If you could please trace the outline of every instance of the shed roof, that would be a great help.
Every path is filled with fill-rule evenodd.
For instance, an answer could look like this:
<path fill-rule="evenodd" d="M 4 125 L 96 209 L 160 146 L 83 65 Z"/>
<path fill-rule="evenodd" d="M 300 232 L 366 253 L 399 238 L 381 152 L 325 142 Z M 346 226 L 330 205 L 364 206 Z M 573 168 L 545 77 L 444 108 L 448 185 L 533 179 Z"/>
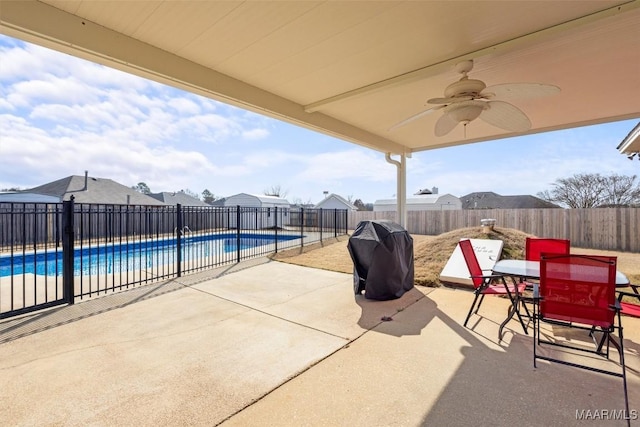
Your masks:
<path fill-rule="evenodd" d="M 229 202 L 229 198 L 247 196 L 258 199 L 261 203 L 285 205 L 289 206 L 291 204 L 286 199 L 275 196 L 264 195 L 245 193 L 240 193 L 235 195 L 227 197 L 224 202 Z"/>

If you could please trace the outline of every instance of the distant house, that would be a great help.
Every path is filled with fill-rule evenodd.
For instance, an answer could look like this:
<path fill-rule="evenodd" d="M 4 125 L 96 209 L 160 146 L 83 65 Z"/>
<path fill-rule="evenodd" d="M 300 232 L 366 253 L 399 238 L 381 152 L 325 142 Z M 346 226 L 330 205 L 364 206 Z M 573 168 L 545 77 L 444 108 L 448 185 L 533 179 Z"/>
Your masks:
<path fill-rule="evenodd" d="M 421 189 L 417 192 L 413 194 L 417 195 L 421 195 L 438 194 L 438 188 L 436 187 L 432 187 L 432 189 Z"/>
<path fill-rule="evenodd" d="M 34 193 L 27 191 L 22 192 L 8 192 L 0 193 L 0 203 L 60 203 L 60 197 L 48 195 Z"/>
<path fill-rule="evenodd" d="M 276 223 L 275 207 L 278 209 L 278 214 L 277 225 L 282 226 L 288 222 L 290 203 L 285 199 L 276 196 L 256 195 L 244 193 L 240 193 L 226 198 L 224 201 L 224 207 L 235 207 L 262 208 L 258 210 L 253 209 L 240 212 L 240 228 L 249 228 L 254 229 L 275 227 Z M 237 223 L 237 218 L 232 216 L 229 220 L 229 227 L 235 228 Z"/>
<path fill-rule="evenodd" d="M 347 200 L 340 196 L 336 194 L 331 194 L 324 199 L 313 207 L 315 209 L 336 209 L 343 210 L 356 211 L 359 209 Z"/>
<path fill-rule="evenodd" d="M 460 199 L 450 194 L 421 194 L 406 199 L 406 208 L 407 212 L 412 211 L 443 210 L 459 210 L 463 208 Z M 397 199 L 382 199 L 380 200 L 376 200 L 373 206 L 374 212 L 393 211 L 397 210 Z"/>
<path fill-rule="evenodd" d="M 17 194 L 22 194 L 25 199 L 24 202 L 39 202 L 43 196 L 47 196 L 52 200 L 56 200 L 57 202 L 70 200 L 73 195 L 76 203 L 116 204 L 129 205 L 163 205 L 165 204 L 155 199 L 116 182 L 110 179 L 90 177 L 85 172 L 85 176 L 79 176 L 75 175 L 67 177 L 36 187 L 15 193 L 11 193 L 15 198 Z"/>
<path fill-rule="evenodd" d="M 627 155 L 630 160 L 633 160 L 637 155 L 637 159 L 640 160 L 640 121 L 629 133 L 617 147 L 617 148 L 621 154 Z"/>
<path fill-rule="evenodd" d="M 461 197 L 462 205 L 462 209 L 528 209 L 551 208 L 562 208 L 555 204 L 530 195 L 503 196 L 492 192 L 474 192 Z"/>
<path fill-rule="evenodd" d="M 168 192 L 152 193 L 147 195 L 162 202 L 167 205 L 175 205 L 180 204 L 183 206 L 211 206 L 205 202 L 198 199 L 189 195 L 182 191 L 178 192 Z"/>

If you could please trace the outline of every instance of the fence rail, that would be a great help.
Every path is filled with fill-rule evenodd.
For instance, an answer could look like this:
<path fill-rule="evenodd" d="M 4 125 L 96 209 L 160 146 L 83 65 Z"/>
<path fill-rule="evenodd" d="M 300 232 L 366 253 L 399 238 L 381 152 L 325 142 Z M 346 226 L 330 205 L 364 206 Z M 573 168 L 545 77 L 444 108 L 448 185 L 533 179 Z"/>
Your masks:
<path fill-rule="evenodd" d="M 148 206 L 89 204 L 79 204 L 69 201 L 57 204 L 0 203 L 0 318 L 10 317 L 43 308 L 64 304 L 71 304 L 76 301 L 204 270 L 347 234 L 347 212 L 342 210 L 229 207 Z"/>
<path fill-rule="evenodd" d="M 595 208 L 591 209 L 510 209 L 423 211 L 408 211 L 406 230 L 413 234 L 436 235 L 460 228 L 479 226 L 481 219 L 489 218 L 496 219 L 496 227 L 512 228 L 538 236 L 569 239 L 574 247 L 631 252 L 640 252 L 640 208 Z M 349 229 L 353 229 L 362 220 L 387 219 L 397 222 L 395 211 L 385 212 L 357 211 L 349 213 L 348 222 Z"/>

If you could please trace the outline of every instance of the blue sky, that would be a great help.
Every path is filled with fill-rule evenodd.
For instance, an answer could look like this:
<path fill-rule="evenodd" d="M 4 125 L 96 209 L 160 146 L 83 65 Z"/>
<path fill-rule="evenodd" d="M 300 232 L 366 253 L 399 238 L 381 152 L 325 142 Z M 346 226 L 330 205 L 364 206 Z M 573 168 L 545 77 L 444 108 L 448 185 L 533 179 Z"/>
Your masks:
<path fill-rule="evenodd" d="M 393 197 L 396 192 L 396 168 L 385 161 L 384 154 L 83 60 L 11 38 L 0 35 L 0 189 L 15 187 L 26 189 L 71 175 L 83 175 L 86 169 L 92 177 L 110 178 L 129 187 L 143 181 L 155 192 L 186 189 L 199 194 L 205 189 L 221 197 L 243 192 L 258 194 L 279 185 L 290 202 L 320 202 L 324 191 L 367 202 Z M 407 162 L 407 191 L 409 195 L 423 188 L 439 187 L 439 193 L 449 193 L 459 197 L 475 191 L 492 191 L 504 195 L 534 194 L 549 189 L 554 181 L 580 173 L 639 175 L 640 161 L 630 161 L 615 149 L 638 121 L 629 120 L 620 122 L 415 153 Z"/>

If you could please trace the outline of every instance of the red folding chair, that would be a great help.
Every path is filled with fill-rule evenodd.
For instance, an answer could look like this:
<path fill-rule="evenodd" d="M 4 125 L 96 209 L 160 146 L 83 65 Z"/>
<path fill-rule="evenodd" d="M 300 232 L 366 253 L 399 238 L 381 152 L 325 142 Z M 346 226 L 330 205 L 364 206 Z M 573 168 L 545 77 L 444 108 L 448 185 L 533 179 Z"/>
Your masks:
<path fill-rule="evenodd" d="M 623 342 L 623 331 L 620 315 L 620 308 L 616 298 L 615 280 L 616 276 L 616 257 L 567 254 L 550 254 L 542 253 L 540 263 L 540 282 L 534 294 L 534 368 L 538 359 L 545 360 L 623 378 L 626 415 L 629 416 L 629 410 Z M 538 354 L 537 347 L 543 343 L 609 357 L 609 346 L 610 342 L 619 349 L 621 372 L 602 369 L 580 363 L 576 363 Z M 603 333 L 602 339 L 595 350 L 583 345 L 579 345 L 573 341 L 552 340 L 549 338 L 541 339 L 540 326 L 542 322 L 588 331 L 592 337 L 595 330 Z M 617 330 L 619 343 L 611 335 Z M 606 352 L 602 354 L 602 344 L 606 341 Z"/>
<path fill-rule="evenodd" d="M 490 270 L 482 270 L 475 254 L 471 241 L 467 239 L 459 241 L 459 245 L 462 252 L 473 283 L 475 296 L 472 304 L 464 323 L 465 328 L 473 311 L 477 314 L 485 295 L 507 295 L 511 302 L 512 306 L 507 320 L 511 318 L 515 312 L 517 315 L 525 333 L 527 333 L 527 329 L 518 309 L 518 295 L 525 289 L 525 284 L 508 284 L 503 274 L 485 274 L 484 272 Z M 500 326 L 500 336 L 503 327 L 506 321 Z"/>
<path fill-rule="evenodd" d="M 527 237 L 525 243 L 525 260 L 540 261 L 540 256 L 543 252 L 546 253 L 570 254 L 570 240 L 563 239 L 547 238 Z"/>
<path fill-rule="evenodd" d="M 540 261 L 540 257 L 542 253 L 570 254 L 570 240 L 564 239 L 549 238 L 531 237 L 527 237 L 525 241 L 525 259 L 529 261 Z M 525 282 L 527 290 L 532 291 L 537 281 L 526 280 Z M 523 304 L 532 302 L 530 298 L 524 298 L 522 301 Z"/>
<path fill-rule="evenodd" d="M 640 293 L 639 291 L 640 285 L 629 284 L 632 289 L 634 293 L 623 291 L 618 291 L 618 299 L 620 307 L 621 314 L 633 317 L 640 318 Z M 633 301 L 634 298 L 637 299 L 637 303 L 633 302 L 623 301 L 623 296 L 632 297 L 627 299 Z"/>

